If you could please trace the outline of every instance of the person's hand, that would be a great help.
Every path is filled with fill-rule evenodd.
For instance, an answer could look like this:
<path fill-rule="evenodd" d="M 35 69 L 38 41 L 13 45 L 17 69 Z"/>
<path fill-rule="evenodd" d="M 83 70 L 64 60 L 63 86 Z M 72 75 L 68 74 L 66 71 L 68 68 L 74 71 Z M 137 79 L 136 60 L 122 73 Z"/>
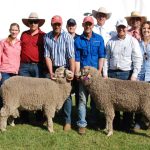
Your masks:
<path fill-rule="evenodd" d="M 108 79 L 108 76 L 103 76 L 104 79 Z"/>
<path fill-rule="evenodd" d="M 133 81 L 137 81 L 137 78 L 133 76 L 131 76 L 130 80 Z"/>
<path fill-rule="evenodd" d="M 81 75 L 81 73 L 75 73 L 75 75 L 74 75 L 76 80 L 79 80 Z"/>
<path fill-rule="evenodd" d="M 0 82 L 2 78 L 2 74 L 0 72 Z"/>
<path fill-rule="evenodd" d="M 51 72 L 50 77 L 51 78 L 49 79 L 54 80 L 56 79 L 53 72 L 52 74 Z"/>

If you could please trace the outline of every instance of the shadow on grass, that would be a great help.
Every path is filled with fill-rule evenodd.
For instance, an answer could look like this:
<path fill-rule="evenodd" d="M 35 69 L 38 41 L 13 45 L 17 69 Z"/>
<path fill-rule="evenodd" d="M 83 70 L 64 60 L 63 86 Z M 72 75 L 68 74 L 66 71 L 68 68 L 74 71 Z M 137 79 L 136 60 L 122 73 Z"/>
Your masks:
<path fill-rule="evenodd" d="M 42 129 L 47 130 L 46 120 L 47 121 L 46 117 L 45 116 L 44 118 L 42 112 L 38 112 L 37 114 L 35 113 L 31 113 L 29 118 L 26 116 L 30 115 L 28 113 L 23 114 L 23 117 L 21 114 L 21 118 L 19 118 L 15 119 L 15 123 L 18 124 L 29 124 L 33 126 L 40 127 Z M 91 130 L 100 131 L 101 133 L 106 135 L 106 134 L 103 130 L 105 127 L 105 122 L 106 122 L 105 118 L 104 113 L 100 112 L 97 112 L 96 118 L 96 122 L 93 122 L 93 118 L 92 118 L 90 109 L 88 106 L 87 111 L 87 117 L 86 119 L 88 123 L 87 128 L 87 129 Z M 128 134 L 132 134 L 142 136 L 149 138 L 150 138 L 150 135 L 148 135 L 145 133 L 141 133 L 142 129 L 139 133 L 139 130 L 136 131 L 131 129 L 123 128 L 122 127 L 120 124 L 116 126 L 117 123 L 114 123 L 114 130 L 116 131 L 120 131 Z M 77 131 L 78 131 L 77 122 L 78 118 L 77 111 L 78 111 L 76 106 L 73 106 L 72 109 L 72 122 L 71 127 L 72 125 L 72 130 Z M 60 111 L 55 113 L 55 117 L 53 118 L 53 122 L 62 126 L 62 130 L 63 129 L 64 121 L 64 115 L 62 109 Z"/>

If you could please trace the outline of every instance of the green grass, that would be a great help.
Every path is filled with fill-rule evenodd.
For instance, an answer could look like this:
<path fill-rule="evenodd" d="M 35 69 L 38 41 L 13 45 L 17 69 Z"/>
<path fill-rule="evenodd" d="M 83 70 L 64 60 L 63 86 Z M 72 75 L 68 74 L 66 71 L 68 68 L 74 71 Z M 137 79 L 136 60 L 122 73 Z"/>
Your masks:
<path fill-rule="evenodd" d="M 150 150 L 150 135 L 150 130 L 141 130 L 137 132 L 131 133 L 126 133 L 122 131 L 114 131 L 114 135 L 110 137 L 108 137 L 104 134 L 102 130 L 98 131 L 93 130 L 88 128 L 86 131 L 86 135 L 81 136 L 77 133 L 77 129 L 74 120 L 74 125 L 72 130 L 69 132 L 65 132 L 61 129 L 63 129 L 62 125 L 61 116 L 58 117 L 58 118 L 53 121 L 55 121 L 54 126 L 55 133 L 50 134 L 45 127 L 35 126 L 27 124 L 18 124 L 14 127 L 8 126 L 6 132 L 0 133 L 0 150 Z M 74 109 L 74 115 L 76 116 L 75 112 L 76 112 Z"/>

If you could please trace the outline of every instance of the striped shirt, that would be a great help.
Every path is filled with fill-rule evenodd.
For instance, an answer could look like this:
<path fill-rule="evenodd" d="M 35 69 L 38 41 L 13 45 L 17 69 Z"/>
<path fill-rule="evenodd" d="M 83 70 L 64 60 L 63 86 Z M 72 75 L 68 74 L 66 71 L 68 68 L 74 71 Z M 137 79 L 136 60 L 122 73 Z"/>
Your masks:
<path fill-rule="evenodd" d="M 60 35 L 58 39 L 56 41 L 54 38 L 53 33 L 52 31 L 48 33 L 44 36 L 44 49 L 45 49 L 44 53 L 44 57 L 49 57 L 52 61 L 53 66 L 60 66 L 69 67 L 69 60 L 70 58 L 74 58 L 75 57 L 74 50 L 74 40 L 70 34 L 62 30 Z"/>

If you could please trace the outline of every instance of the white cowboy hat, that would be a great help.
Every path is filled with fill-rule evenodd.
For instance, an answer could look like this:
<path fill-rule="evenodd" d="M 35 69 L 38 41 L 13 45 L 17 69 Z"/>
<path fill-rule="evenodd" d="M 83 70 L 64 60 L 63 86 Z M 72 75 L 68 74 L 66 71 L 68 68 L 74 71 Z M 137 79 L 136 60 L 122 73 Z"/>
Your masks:
<path fill-rule="evenodd" d="M 106 18 L 109 19 L 111 17 L 111 13 L 110 13 L 105 9 L 107 8 L 101 7 L 97 10 L 99 11 L 93 10 L 92 9 L 92 14 L 96 19 L 97 14 L 100 13 L 106 14 Z"/>
<path fill-rule="evenodd" d="M 40 28 L 44 23 L 45 21 L 45 19 L 39 19 L 38 14 L 34 12 L 31 12 L 28 18 L 23 18 L 22 21 L 25 25 L 29 27 L 29 20 L 36 20 L 40 21 L 38 23 Z"/>
<path fill-rule="evenodd" d="M 141 23 L 145 22 L 146 20 L 147 22 L 147 17 L 146 16 L 142 16 L 141 17 L 140 12 L 136 11 L 132 11 L 134 12 L 131 12 L 131 16 L 129 16 L 125 17 L 125 18 L 130 26 L 131 26 L 131 19 L 133 18 L 137 18 L 137 17 L 141 18 Z"/>

